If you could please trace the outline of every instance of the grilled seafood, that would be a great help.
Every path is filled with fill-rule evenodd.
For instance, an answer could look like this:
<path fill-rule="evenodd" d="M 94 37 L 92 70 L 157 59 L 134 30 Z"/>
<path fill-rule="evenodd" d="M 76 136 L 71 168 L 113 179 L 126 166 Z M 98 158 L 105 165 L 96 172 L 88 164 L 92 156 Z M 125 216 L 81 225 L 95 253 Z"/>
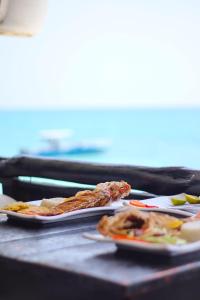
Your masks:
<path fill-rule="evenodd" d="M 56 208 L 56 207 L 51 209 L 47 207 L 32 205 L 28 208 L 26 208 L 19 211 L 17 212 L 28 215 L 32 215 L 49 216 L 58 215 L 64 212 L 62 212 L 62 211 Z"/>
<path fill-rule="evenodd" d="M 121 198 L 127 197 L 129 193 L 131 188 L 130 185 L 123 181 L 119 182 L 111 182 L 101 183 L 96 186 L 95 190 L 91 191 L 89 190 L 82 191 L 77 193 L 71 200 L 62 203 L 55 207 L 64 211 L 62 212 L 68 212 L 79 209 L 104 206 L 108 204 L 113 201 L 119 200 Z"/>
<path fill-rule="evenodd" d="M 37 206 L 32 205 L 22 209 L 14 210 L 24 214 L 32 215 L 51 216 L 73 211 L 86 208 L 97 207 L 108 205 L 110 202 L 118 200 L 118 199 L 126 197 L 130 193 L 131 187 L 129 184 L 124 181 L 116 182 L 107 182 L 98 184 L 94 190 L 87 190 L 79 192 L 73 197 L 65 198 L 63 202 L 53 207 L 47 208 L 49 207 Z M 9 210 L 9 207 L 6 208 Z"/>

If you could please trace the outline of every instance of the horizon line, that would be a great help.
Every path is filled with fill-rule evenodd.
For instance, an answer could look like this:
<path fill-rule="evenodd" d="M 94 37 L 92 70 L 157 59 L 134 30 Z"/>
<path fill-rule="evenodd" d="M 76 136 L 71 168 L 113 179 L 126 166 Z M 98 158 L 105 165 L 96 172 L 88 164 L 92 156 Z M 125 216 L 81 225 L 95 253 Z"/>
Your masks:
<path fill-rule="evenodd" d="M 48 111 L 73 110 L 130 110 L 153 110 L 151 109 L 160 110 L 165 110 L 169 109 L 179 110 L 184 109 L 182 110 L 191 109 L 200 109 L 200 104 L 198 105 L 173 105 L 159 106 L 153 105 L 129 106 L 119 106 L 121 105 L 113 106 L 56 106 L 58 107 L 50 106 L 47 107 L 43 106 L 28 106 L 8 107 L 0 107 L 0 111 L 45 111 L 43 110 Z"/>

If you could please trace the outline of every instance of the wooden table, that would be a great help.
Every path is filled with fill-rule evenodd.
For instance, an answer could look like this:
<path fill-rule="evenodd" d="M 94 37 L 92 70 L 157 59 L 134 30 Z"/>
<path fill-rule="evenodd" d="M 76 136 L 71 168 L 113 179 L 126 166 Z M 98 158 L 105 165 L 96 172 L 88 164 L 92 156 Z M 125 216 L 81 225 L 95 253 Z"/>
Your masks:
<path fill-rule="evenodd" d="M 0 300 L 11 300 L 15 299 L 26 300 L 42 300 L 85 299 L 90 300 L 107 299 L 114 300 L 123 299 L 155 300 L 192 299 L 190 300 L 200 299 L 200 263 L 199 256 L 192 258 L 183 258 L 179 260 L 171 261 L 165 258 L 140 256 L 135 254 L 131 256 L 124 252 L 117 252 L 115 245 L 95 242 L 86 239 L 82 236 L 83 232 L 94 232 L 97 220 L 91 218 L 86 220 L 81 224 L 77 222 L 64 223 L 60 226 L 33 228 L 25 227 L 7 222 L 5 218 L 2 218 L 0 226 Z"/>
<path fill-rule="evenodd" d="M 200 300 L 200 255 L 192 257 L 177 259 L 170 261 L 165 258 L 142 256 L 135 253 L 130 256 L 126 253 L 117 251 L 115 245 L 95 242 L 82 237 L 83 232 L 95 232 L 97 220 L 88 219 L 81 223 L 67 223 L 55 227 L 31 228 L 9 223 L 5 219 L 0 221 L 0 300 L 69 300 L 73 299 L 98 300 L 114 299 L 155 300 Z M 200 195 L 200 171 L 177 167 L 154 168 L 141 166 L 99 164 L 82 162 L 25 157 L 0 158 L 0 179 L 4 193 L 20 201 L 28 201 L 38 199 L 56 197 L 70 197 L 82 188 L 70 184 L 72 183 L 86 184 L 93 188 L 98 182 L 126 180 L 136 190 L 148 192 L 148 194 L 139 194 L 134 191 L 129 198 L 141 199 L 153 196 L 149 193 L 157 195 L 171 195 L 183 192 L 196 195 Z M 33 177 L 57 180 L 67 182 L 66 186 L 32 181 Z M 24 177 L 29 180 L 24 181 Z"/>

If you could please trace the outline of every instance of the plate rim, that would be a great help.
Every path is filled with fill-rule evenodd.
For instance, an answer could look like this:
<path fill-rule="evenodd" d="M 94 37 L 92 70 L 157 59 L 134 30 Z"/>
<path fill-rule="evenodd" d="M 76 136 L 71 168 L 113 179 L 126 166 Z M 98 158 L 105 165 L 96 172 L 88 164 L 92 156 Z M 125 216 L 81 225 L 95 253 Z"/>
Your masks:
<path fill-rule="evenodd" d="M 100 213 L 113 212 L 118 209 L 118 208 L 123 207 L 123 201 L 121 198 L 119 201 L 114 202 L 110 205 L 98 207 L 87 208 L 76 210 L 53 216 L 45 216 L 31 215 L 27 215 L 17 212 L 16 212 L 0 209 L 0 213 L 2 214 L 6 214 L 8 218 L 11 217 L 20 220 L 24 220 L 36 222 L 40 223 L 47 222 L 45 223 L 57 222 L 66 220 L 71 219 L 74 217 L 74 219 L 79 218 L 84 218 L 86 214 L 91 214 L 91 216 L 99 215 Z M 39 206 L 42 200 L 37 200 L 33 201 L 25 202 L 28 203 L 34 204 L 32 203 L 37 202 L 36 206 L 37 205 Z"/>
<path fill-rule="evenodd" d="M 82 235 L 86 238 L 100 242 L 112 243 L 119 247 L 129 251 L 137 251 L 155 254 L 163 254 L 173 256 L 186 254 L 194 252 L 200 250 L 200 241 L 192 242 L 182 245 L 157 244 L 149 243 L 140 243 L 132 241 L 124 240 L 125 241 L 120 240 L 116 240 L 109 237 L 106 237 L 100 234 L 85 233 Z"/>

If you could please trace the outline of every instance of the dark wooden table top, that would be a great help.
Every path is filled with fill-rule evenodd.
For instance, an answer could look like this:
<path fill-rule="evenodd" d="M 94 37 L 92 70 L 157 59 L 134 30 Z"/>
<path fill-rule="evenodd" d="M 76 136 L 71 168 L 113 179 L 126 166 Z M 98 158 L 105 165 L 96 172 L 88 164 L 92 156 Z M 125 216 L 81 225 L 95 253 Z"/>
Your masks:
<path fill-rule="evenodd" d="M 179 299 L 200 299 L 200 263 L 199 256 L 170 260 L 166 258 L 152 257 L 134 254 L 130 255 L 125 252 L 116 251 L 115 245 L 97 242 L 86 239 L 82 236 L 83 232 L 94 232 L 97 219 L 88 219 L 83 222 L 76 222 L 64 223 L 59 226 L 32 228 L 8 222 L 2 217 L 0 225 L 0 300 L 18 300 L 36 300 L 91 299 L 133 299 L 146 300 L 157 299 L 168 300 Z"/>

